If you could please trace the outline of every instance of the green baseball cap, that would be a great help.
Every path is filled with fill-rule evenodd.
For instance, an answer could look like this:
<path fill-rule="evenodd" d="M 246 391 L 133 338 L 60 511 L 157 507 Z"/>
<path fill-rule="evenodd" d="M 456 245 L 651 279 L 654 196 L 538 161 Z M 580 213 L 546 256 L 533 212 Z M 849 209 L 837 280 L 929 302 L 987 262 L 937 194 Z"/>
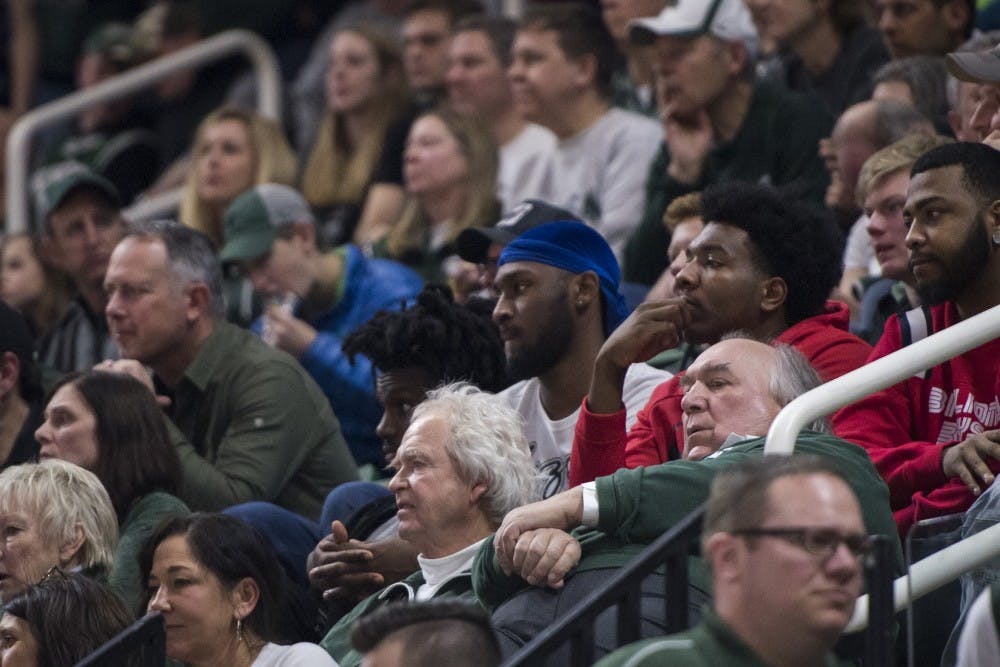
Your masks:
<path fill-rule="evenodd" d="M 33 175 L 31 186 L 35 201 L 35 209 L 38 220 L 44 224 L 54 210 L 58 208 L 71 192 L 82 187 L 88 187 L 97 191 L 104 195 L 117 207 L 121 207 L 121 200 L 117 188 L 109 181 L 79 161 L 64 161 L 39 170 Z"/>
<path fill-rule="evenodd" d="M 256 186 L 237 197 L 223 215 L 223 247 L 220 253 L 220 261 L 227 262 L 253 260 L 268 254 L 281 226 L 297 223 L 315 224 L 315 220 L 308 203 L 296 190 L 286 185 L 269 183 Z"/>

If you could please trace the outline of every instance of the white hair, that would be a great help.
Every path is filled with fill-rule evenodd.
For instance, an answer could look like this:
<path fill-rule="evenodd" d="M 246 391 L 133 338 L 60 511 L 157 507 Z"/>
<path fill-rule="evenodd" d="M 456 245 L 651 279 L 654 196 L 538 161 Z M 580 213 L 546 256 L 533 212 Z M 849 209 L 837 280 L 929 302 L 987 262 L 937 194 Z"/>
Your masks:
<path fill-rule="evenodd" d="M 79 526 L 86 539 L 80 550 L 80 563 L 85 568 L 100 566 L 110 570 L 118 540 L 118 525 L 116 515 L 107 492 L 96 475 L 76 465 L 58 459 L 46 459 L 39 463 L 27 463 L 10 467 L 0 473 L 0 513 L 26 513 L 37 524 L 43 540 L 50 545 L 60 545 L 72 542 Z"/>
<path fill-rule="evenodd" d="M 498 526 L 506 512 L 534 500 L 537 493 L 538 477 L 523 430 L 523 420 L 519 414 L 496 399 L 494 395 L 483 391 L 468 383 L 458 382 L 442 386 L 429 392 L 427 398 L 414 409 L 411 423 L 423 416 L 432 415 L 447 420 L 450 437 L 446 445 L 446 450 L 460 478 L 467 483 L 484 483 L 487 489 L 481 501 L 481 508 L 491 522 Z"/>

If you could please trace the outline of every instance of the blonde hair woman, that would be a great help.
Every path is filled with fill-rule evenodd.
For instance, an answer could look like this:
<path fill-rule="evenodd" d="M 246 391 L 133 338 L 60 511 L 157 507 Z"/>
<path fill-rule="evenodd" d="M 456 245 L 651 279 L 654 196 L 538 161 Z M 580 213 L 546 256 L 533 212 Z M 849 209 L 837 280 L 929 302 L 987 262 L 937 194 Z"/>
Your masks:
<path fill-rule="evenodd" d="M 441 280 L 445 275 L 443 264 L 447 258 L 455 253 L 454 242 L 461 230 L 474 226 L 492 226 L 499 217 L 500 209 L 496 194 L 497 150 L 493 134 L 474 117 L 460 115 L 446 108 L 439 108 L 419 116 L 411 128 L 404 154 L 404 185 L 408 200 L 398 221 L 383 242 L 376 244 L 373 252 L 413 266 L 429 280 Z"/>
<path fill-rule="evenodd" d="M 38 583 L 53 566 L 65 570 L 78 569 L 98 579 L 106 577 L 112 563 L 118 539 L 118 522 L 107 491 L 95 474 L 73 464 L 58 460 L 47 460 L 40 463 L 29 463 L 8 468 L 0 474 L 0 547 L 4 555 L 0 562 L 0 599 L 7 601 L 30 585 Z"/>
<path fill-rule="evenodd" d="M 182 223 L 205 234 L 220 246 L 222 238 L 222 219 L 224 211 L 237 196 L 254 185 L 266 182 L 293 184 L 297 168 L 295 156 L 280 126 L 272 120 L 249 111 L 233 107 L 223 107 L 209 114 L 199 125 L 191 155 L 192 159 L 182 197 L 180 216 Z"/>
<path fill-rule="evenodd" d="M 382 153 L 389 127 L 401 117 L 407 107 L 408 95 L 400 52 L 396 44 L 375 30 L 364 26 L 355 26 L 338 32 L 331 43 L 326 80 L 327 109 L 301 178 L 301 190 L 309 204 L 318 211 L 320 237 L 328 245 L 335 245 L 348 241 L 357 224 L 363 202 Z"/>

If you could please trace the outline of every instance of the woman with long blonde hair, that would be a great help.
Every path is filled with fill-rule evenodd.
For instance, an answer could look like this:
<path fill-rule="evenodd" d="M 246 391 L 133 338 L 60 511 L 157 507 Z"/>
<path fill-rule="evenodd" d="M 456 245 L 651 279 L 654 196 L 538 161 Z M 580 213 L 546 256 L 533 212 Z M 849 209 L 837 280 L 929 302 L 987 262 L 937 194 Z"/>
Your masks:
<path fill-rule="evenodd" d="M 447 108 L 439 108 L 420 115 L 411 128 L 404 154 L 404 185 L 407 195 L 407 202 L 399 219 L 383 242 L 377 243 L 373 250 L 375 254 L 388 257 L 412 266 L 428 280 L 441 280 L 447 277 L 444 265 L 446 259 L 455 254 L 454 243 L 460 231 L 473 226 L 491 226 L 499 219 L 500 207 L 496 194 L 497 150 L 492 132 L 474 117 L 460 115 Z"/>
<path fill-rule="evenodd" d="M 222 238 L 222 219 L 224 211 L 237 196 L 254 185 L 266 182 L 275 182 L 289 185 L 294 183 L 297 169 L 296 158 L 280 126 L 274 121 L 249 111 L 234 107 L 222 107 L 205 117 L 198 127 L 191 155 L 192 159 L 182 197 L 180 216 L 182 223 L 205 234 L 220 246 Z"/>
<path fill-rule="evenodd" d="M 319 237 L 328 245 L 338 245 L 349 240 L 357 224 L 363 204 L 386 142 L 387 130 L 407 111 L 408 94 L 399 47 L 394 42 L 372 28 L 361 25 L 344 29 L 335 35 L 330 47 L 330 60 L 326 76 L 327 109 L 301 177 L 301 191 L 317 213 Z"/>

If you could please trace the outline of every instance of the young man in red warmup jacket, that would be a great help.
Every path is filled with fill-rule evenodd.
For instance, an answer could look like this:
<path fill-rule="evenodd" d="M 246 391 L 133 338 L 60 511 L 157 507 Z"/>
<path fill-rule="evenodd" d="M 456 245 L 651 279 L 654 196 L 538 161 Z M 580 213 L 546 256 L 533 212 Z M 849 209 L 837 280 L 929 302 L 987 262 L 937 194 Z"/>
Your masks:
<path fill-rule="evenodd" d="M 628 366 L 677 345 L 681 339 L 694 344 L 715 343 L 727 332 L 739 330 L 761 340 L 788 344 L 799 350 L 826 381 L 863 365 L 872 348 L 848 331 L 849 313 L 844 303 L 825 301 L 840 275 L 840 236 L 834 222 L 821 211 L 789 198 L 772 187 L 730 181 L 704 190 L 702 202 L 705 227 L 687 250 L 688 262 L 675 279 L 675 298 L 642 304 L 607 340 L 597 356 L 590 390 L 577 423 L 570 467 L 570 485 L 575 485 L 622 468 L 654 464 L 678 458 L 700 459 L 714 451 L 697 432 L 684 433 L 680 403 L 683 393 L 679 376 L 659 385 L 627 434 L 621 400 L 622 379 Z"/>
<path fill-rule="evenodd" d="M 902 535 L 920 519 L 965 511 L 1000 469 L 1000 343 L 998 338 L 842 409 L 834 419 L 836 435 L 864 446 L 888 485 L 894 516 Z M 877 359 L 1000 303 L 1000 152 L 982 144 L 960 143 L 939 147 L 927 152 L 913 165 L 904 214 L 909 229 L 906 238 L 910 268 L 925 307 L 888 319 L 884 332 L 870 358 Z"/>

